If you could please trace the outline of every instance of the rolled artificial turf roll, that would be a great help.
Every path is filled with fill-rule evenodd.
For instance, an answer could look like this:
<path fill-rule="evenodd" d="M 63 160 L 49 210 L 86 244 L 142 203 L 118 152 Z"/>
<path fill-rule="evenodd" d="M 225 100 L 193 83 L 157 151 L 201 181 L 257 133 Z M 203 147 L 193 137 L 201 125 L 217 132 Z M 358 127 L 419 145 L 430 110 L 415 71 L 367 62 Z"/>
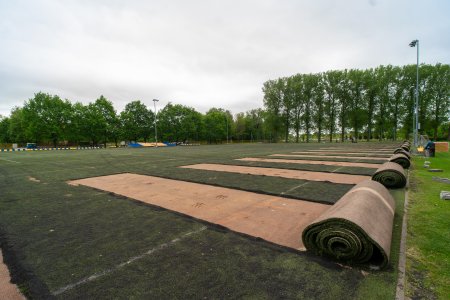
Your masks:
<path fill-rule="evenodd" d="M 400 148 L 404 149 L 406 151 L 410 151 L 410 146 L 406 144 L 403 144 L 403 146 L 402 144 Z"/>
<path fill-rule="evenodd" d="M 408 157 L 409 160 L 411 157 L 409 151 L 407 151 L 402 148 L 398 148 L 394 151 L 394 155 L 395 154 L 401 153 Z"/>
<path fill-rule="evenodd" d="M 388 190 L 378 182 L 367 180 L 358 184 L 348 192 L 334 205 L 305 228 L 302 234 L 302 240 L 307 250 L 351 264 L 366 264 L 383 268 L 388 264 L 390 252 L 393 222 L 395 211 L 395 202 Z"/>
<path fill-rule="evenodd" d="M 400 165 L 405 169 L 408 169 L 410 166 L 410 159 L 405 154 L 400 152 L 400 153 L 392 155 L 389 159 L 390 162 L 394 162 Z"/>
<path fill-rule="evenodd" d="M 376 181 L 388 188 L 400 188 L 406 186 L 406 176 L 403 167 L 397 163 L 393 162 L 387 162 L 382 164 L 372 176 L 372 180 Z"/>

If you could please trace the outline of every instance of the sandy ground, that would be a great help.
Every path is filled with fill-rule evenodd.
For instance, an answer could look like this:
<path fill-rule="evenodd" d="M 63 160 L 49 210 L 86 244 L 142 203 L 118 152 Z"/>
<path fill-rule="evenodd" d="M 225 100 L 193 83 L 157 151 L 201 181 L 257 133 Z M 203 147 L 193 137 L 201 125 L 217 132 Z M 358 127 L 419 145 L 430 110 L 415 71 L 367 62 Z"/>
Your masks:
<path fill-rule="evenodd" d="M 203 170 L 227 172 L 245 174 L 270 176 L 287 178 L 300 179 L 315 181 L 326 181 L 343 184 L 356 184 L 362 181 L 370 179 L 370 176 L 341 174 L 321 172 L 294 170 L 270 168 L 239 166 L 215 164 L 196 164 L 194 165 L 182 166 L 182 168 L 186 168 Z"/>
<path fill-rule="evenodd" d="M 313 155 L 315 154 L 310 155 L 292 154 L 272 154 L 268 156 L 275 157 L 290 157 L 307 158 L 311 157 L 312 158 L 324 158 L 324 156 L 322 155 Z M 388 159 L 387 158 L 371 157 L 365 157 L 357 156 L 353 157 L 343 156 L 326 156 L 326 158 L 330 158 L 347 159 L 356 159 L 375 160 L 384 160 L 388 161 Z"/>
<path fill-rule="evenodd" d="M 387 158 L 391 157 L 394 154 L 387 153 L 379 154 L 381 153 L 371 152 L 347 152 L 343 151 L 339 152 L 327 151 L 305 151 L 303 152 L 291 152 L 294 154 L 298 154 L 311 155 L 311 154 L 315 155 L 328 156 L 337 155 L 341 155 L 346 154 L 348 158 L 354 158 L 354 156 L 363 155 L 367 155 L 364 158 L 372 156 L 372 157 L 376 157 Z"/>
<path fill-rule="evenodd" d="M 356 167 L 375 168 L 377 169 L 382 165 L 378 164 L 365 163 L 353 162 L 345 162 L 327 161 L 323 161 L 301 160 L 278 159 L 262 158 L 240 158 L 242 159 L 237 159 L 235 160 L 247 161 L 262 162 L 281 163 L 304 164 L 310 164 L 327 165 L 349 167 Z"/>
<path fill-rule="evenodd" d="M 206 185 L 134 174 L 127 173 L 83 179 L 68 182 L 72 185 L 83 185 L 111 192 L 174 211 L 229 228 L 234 231 L 261 238 L 274 243 L 299 250 L 305 250 L 301 240 L 301 235 L 304 228 L 330 207 L 329 205 L 266 195 Z"/>
<path fill-rule="evenodd" d="M 19 300 L 25 299 L 16 286 L 9 281 L 11 280 L 9 271 L 7 267 L 4 263 L 3 260 L 3 256 L 1 250 L 0 251 L 0 300 Z"/>

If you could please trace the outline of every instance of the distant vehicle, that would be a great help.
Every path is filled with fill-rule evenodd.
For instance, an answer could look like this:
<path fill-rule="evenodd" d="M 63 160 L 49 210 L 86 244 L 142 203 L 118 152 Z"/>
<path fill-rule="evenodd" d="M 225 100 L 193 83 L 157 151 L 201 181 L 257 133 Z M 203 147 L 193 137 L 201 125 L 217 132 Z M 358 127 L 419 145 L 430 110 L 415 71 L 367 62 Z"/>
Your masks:
<path fill-rule="evenodd" d="M 37 147 L 36 143 L 27 143 L 26 148 L 29 149 L 36 149 Z"/>

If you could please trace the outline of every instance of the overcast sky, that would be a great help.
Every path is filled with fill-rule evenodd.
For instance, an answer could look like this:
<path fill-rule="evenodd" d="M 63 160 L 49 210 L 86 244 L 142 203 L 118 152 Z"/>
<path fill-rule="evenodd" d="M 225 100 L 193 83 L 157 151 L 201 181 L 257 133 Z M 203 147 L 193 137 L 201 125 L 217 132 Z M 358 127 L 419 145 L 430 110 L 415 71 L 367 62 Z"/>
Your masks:
<path fill-rule="evenodd" d="M 222 107 L 235 113 L 262 106 L 262 85 L 267 80 L 299 73 L 313 73 L 334 69 L 375 67 L 382 64 L 402 65 L 416 63 L 416 51 L 407 45 L 415 38 L 420 40 L 421 62 L 433 64 L 437 62 L 450 63 L 450 1 L 420 0 L 318 0 L 312 1 L 302 0 L 208 0 L 150 1 L 40 0 L 18 1 L 0 0 L 0 114 L 8 116 L 12 107 L 19 106 L 40 91 L 58 95 L 62 98 L 87 103 L 103 95 L 113 102 L 119 112 L 129 101 L 140 100 L 153 108 L 152 98 L 160 99 L 159 107 L 166 105 L 169 101 L 193 107 L 202 112 L 212 107 Z"/>

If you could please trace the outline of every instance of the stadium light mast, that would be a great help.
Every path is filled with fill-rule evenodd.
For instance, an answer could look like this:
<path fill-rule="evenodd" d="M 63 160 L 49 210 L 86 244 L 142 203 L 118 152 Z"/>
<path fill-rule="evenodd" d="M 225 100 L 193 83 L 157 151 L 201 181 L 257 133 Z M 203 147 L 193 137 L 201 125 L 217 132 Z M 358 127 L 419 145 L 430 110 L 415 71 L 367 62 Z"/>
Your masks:
<path fill-rule="evenodd" d="M 227 140 L 227 144 L 229 143 L 229 139 L 228 126 L 228 117 L 227 113 L 225 113 L 226 125 L 226 130 Z"/>
<path fill-rule="evenodd" d="M 415 123 L 413 128 L 414 134 L 414 146 L 418 148 L 418 131 L 419 123 L 418 119 L 419 119 L 418 113 L 419 95 L 419 40 L 417 39 L 412 41 L 409 45 L 411 47 L 417 47 L 417 56 L 416 77 L 416 81 L 415 102 L 414 109 Z"/>
<path fill-rule="evenodd" d="M 155 135 L 155 146 L 158 147 L 157 140 L 157 123 L 156 119 L 157 115 L 156 106 L 156 102 L 160 101 L 157 99 L 153 99 L 154 105 L 155 116 L 154 119 Z"/>

